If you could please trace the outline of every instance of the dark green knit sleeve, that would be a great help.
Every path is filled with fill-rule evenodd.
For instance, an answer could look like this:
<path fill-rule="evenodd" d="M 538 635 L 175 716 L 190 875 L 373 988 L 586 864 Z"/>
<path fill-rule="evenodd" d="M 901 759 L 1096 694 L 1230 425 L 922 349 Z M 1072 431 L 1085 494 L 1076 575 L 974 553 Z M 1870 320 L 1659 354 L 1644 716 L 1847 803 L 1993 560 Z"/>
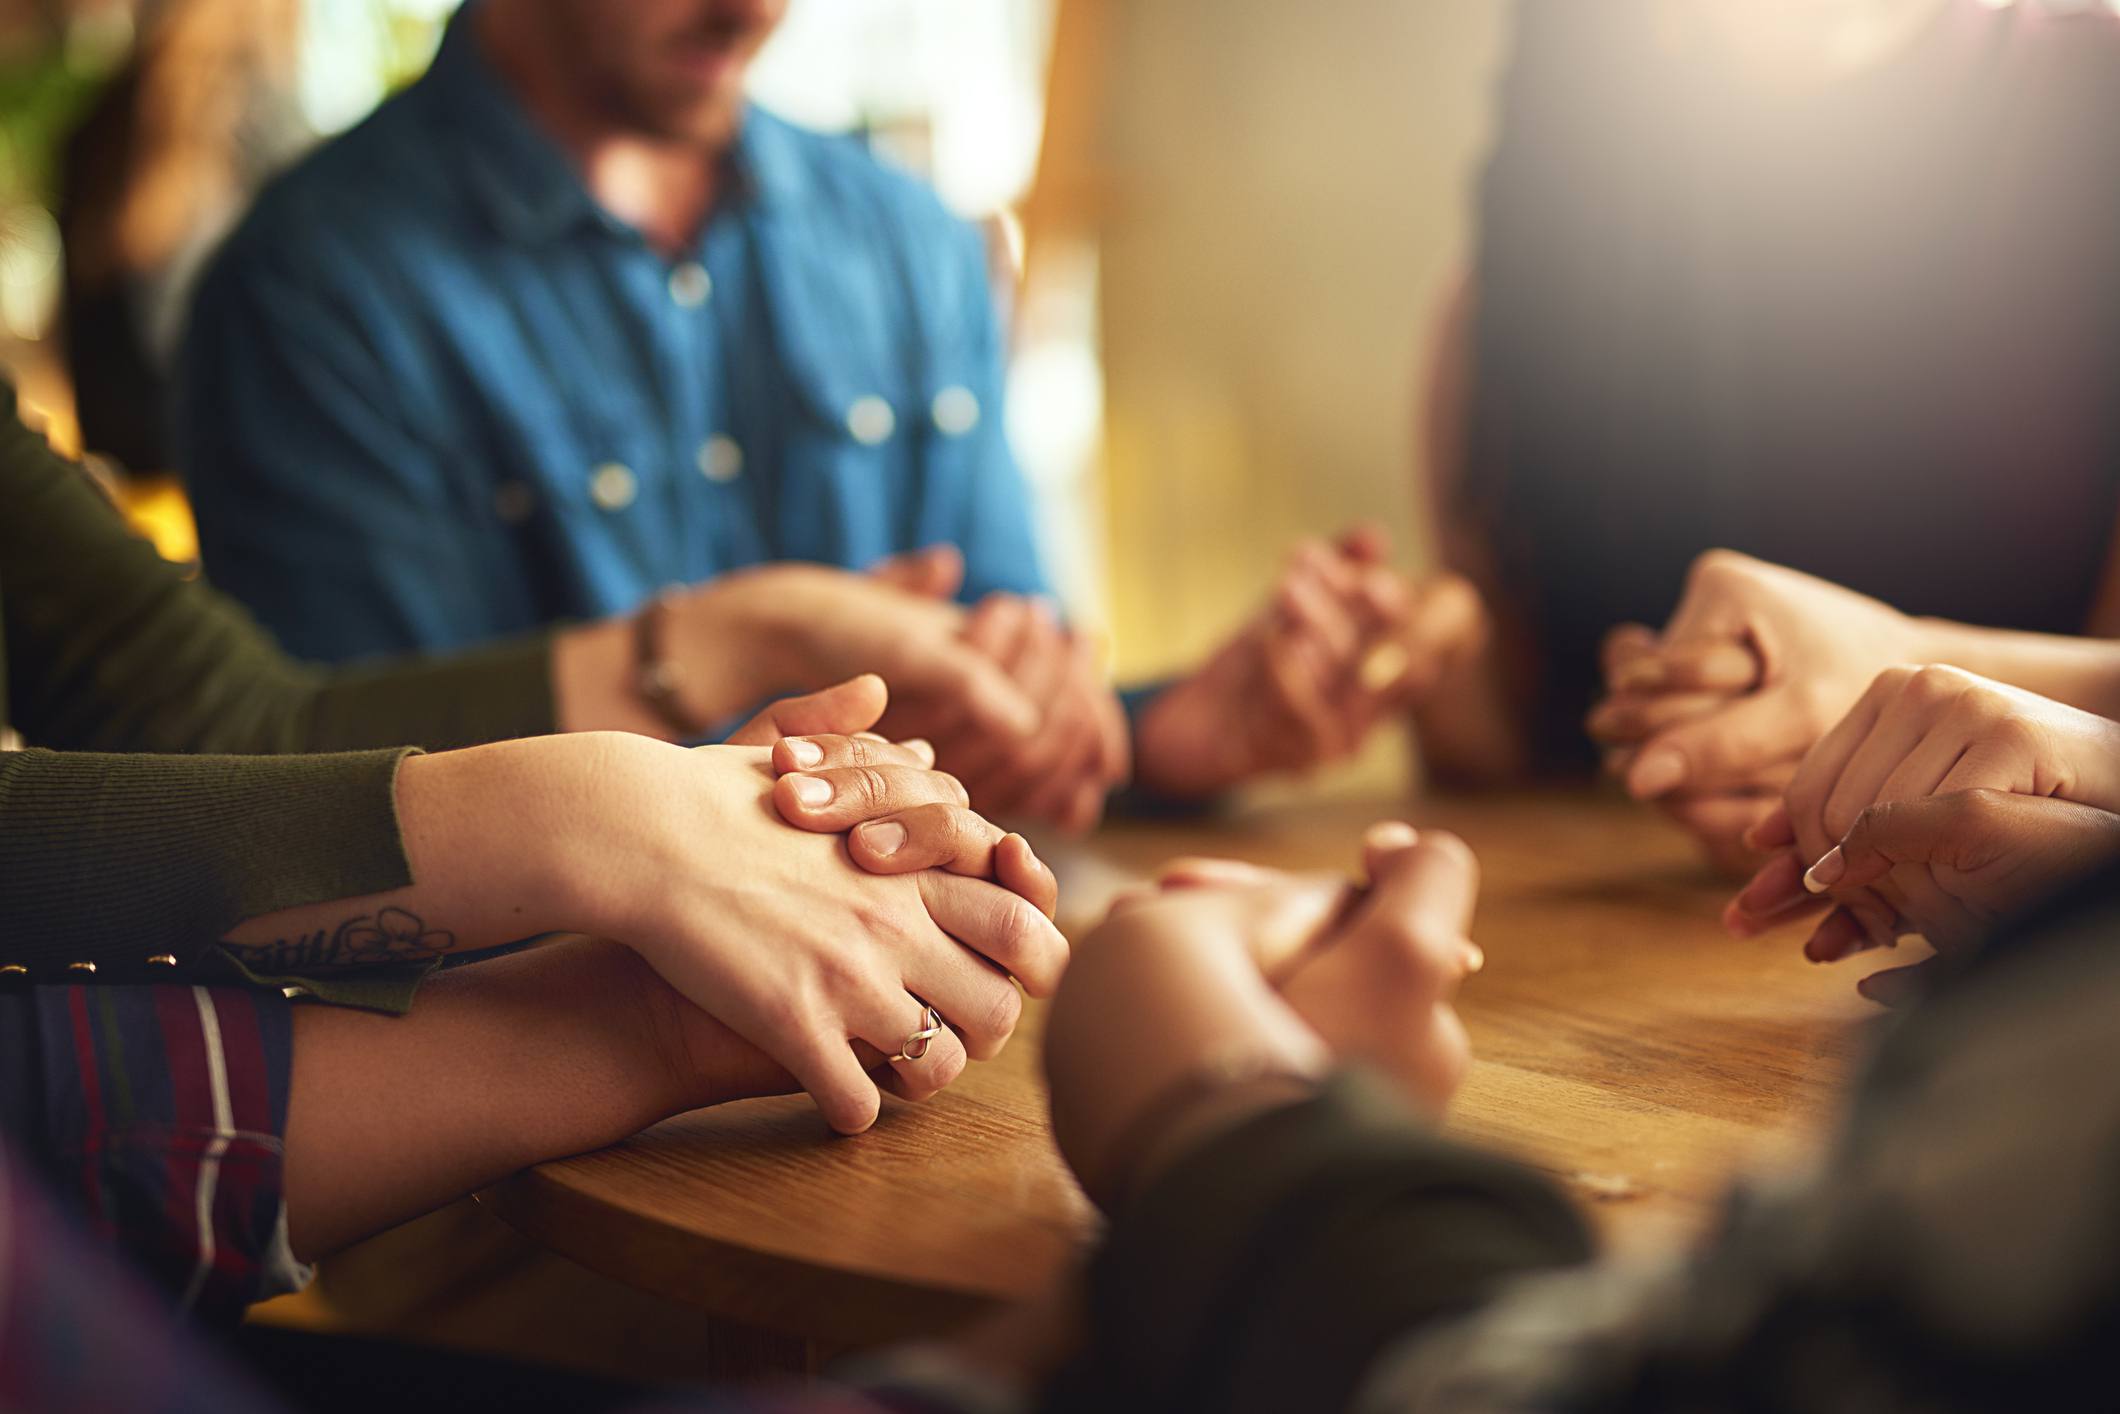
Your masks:
<path fill-rule="evenodd" d="M 0 966 L 22 968 L 31 981 L 87 980 L 89 962 L 96 981 L 165 981 L 220 964 L 216 945 L 238 922 L 272 911 L 406 886 L 412 881 L 396 818 L 393 780 L 406 749 L 330 755 L 250 756 L 172 756 L 32 751 L 0 753 Z"/>
<path fill-rule="evenodd" d="M 401 660 L 338 671 L 321 670 L 290 660 L 243 609 L 161 557 L 129 529 L 83 474 L 10 413 L 0 417 L 0 635 L 4 635 L 7 716 L 25 739 L 40 746 L 103 751 L 289 753 L 417 744 L 436 749 L 548 732 L 554 728 L 549 639 L 540 637 L 446 659 Z"/>
<path fill-rule="evenodd" d="M 1085 1355 L 1054 1387 L 1048 1413 L 1190 1410 L 1244 1414 L 1344 1408 L 1380 1353 L 1429 1324 L 1487 1301 L 1506 1278 L 1586 1260 L 1592 1250 L 1583 1224 L 1549 1183 L 1516 1165 L 1449 1143 L 1416 1121 L 1392 1088 L 1375 1078 L 1349 1072 L 1335 1078 L 1314 1098 L 1275 1108 L 1208 1139 L 1157 1177 L 1119 1214 L 1090 1274 L 1089 1333 Z"/>

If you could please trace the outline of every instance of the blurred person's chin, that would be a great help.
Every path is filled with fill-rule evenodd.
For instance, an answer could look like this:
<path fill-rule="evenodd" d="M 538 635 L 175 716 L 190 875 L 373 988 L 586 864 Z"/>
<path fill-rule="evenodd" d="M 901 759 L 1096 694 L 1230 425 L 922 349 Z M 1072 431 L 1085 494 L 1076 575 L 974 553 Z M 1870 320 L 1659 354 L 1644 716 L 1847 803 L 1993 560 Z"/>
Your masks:
<path fill-rule="evenodd" d="M 678 78 L 667 71 L 656 76 L 656 82 L 639 84 L 615 99 L 618 115 L 627 127 L 659 140 L 716 149 L 732 142 L 741 124 L 745 101 L 743 84 L 744 64 L 732 56 L 726 63 L 704 64 Z M 693 75 L 712 76 L 702 81 Z"/>

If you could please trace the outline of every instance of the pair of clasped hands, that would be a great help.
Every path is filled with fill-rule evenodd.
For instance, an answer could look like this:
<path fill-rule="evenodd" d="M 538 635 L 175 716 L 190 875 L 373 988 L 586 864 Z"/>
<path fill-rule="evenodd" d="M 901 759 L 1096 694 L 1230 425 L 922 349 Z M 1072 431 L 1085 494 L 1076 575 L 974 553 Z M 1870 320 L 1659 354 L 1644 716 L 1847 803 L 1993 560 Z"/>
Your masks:
<path fill-rule="evenodd" d="M 1631 795 L 1654 802 L 1692 832 L 1725 870 L 1757 872 L 1724 912 L 1725 927 L 1741 937 L 1823 910 L 1804 948 L 1812 961 L 1831 962 L 1917 934 L 1941 954 L 1968 946 L 1996 919 L 2120 851 L 2120 724 L 2015 687 L 1938 663 L 1958 627 L 1919 620 L 1831 583 L 1725 550 L 1697 560 L 1676 613 L 1660 633 L 1636 624 L 1614 629 L 1603 650 L 1608 693 L 1587 723 Z M 1891 1004 L 1911 996 L 1923 963 L 1875 972 L 1858 985 L 1870 999 Z"/>
<path fill-rule="evenodd" d="M 892 702 L 878 730 L 887 737 L 931 741 L 945 768 L 993 818 L 1047 821 L 1072 834 L 1095 825 L 1109 792 L 1131 780 L 1152 795 L 1175 799 L 1204 798 L 1265 773 L 1307 769 L 1351 754 L 1379 724 L 1395 718 L 1429 691 L 1479 630 L 1470 589 L 1449 575 L 1413 585 L 1390 566 L 1384 534 L 1363 526 L 1330 541 L 1308 540 L 1294 548 L 1267 602 L 1197 667 L 1166 685 L 1141 709 L 1131 727 L 1103 672 L 1098 645 L 1034 597 L 993 592 L 968 609 L 954 602 L 965 572 L 960 554 L 946 545 L 891 558 L 862 575 L 816 566 L 777 565 L 724 577 L 686 608 L 701 641 L 746 644 L 744 670 L 709 675 L 734 682 L 768 664 L 754 701 L 874 671 L 890 684 Z"/>
<path fill-rule="evenodd" d="M 1085 829 L 1128 768 L 1128 729 L 1085 641 L 1030 599 L 994 594 L 968 610 L 951 602 L 963 570 L 953 550 L 901 556 L 864 575 L 800 565 L 727 576 L 684 609 L 701 645 L 737 644 L 759 672 L 742 690 L 845 681 L 774 705 L 720 746 L 688 750 L 618 733 L 483 748 L 414 762 L 415 775 L 463 770 L 489 799 L 512 799 L 513 758 L 535 756 L 539 798 L 519 817 L 585 819 L 597 858 L 572 851 L 548 866 L 526 855 L 522 889 L 568 926 L 628 942 L 684 1006 L 660 1027 L 699 1103 L 802 1088 L 834 1129 L 854 1134 L 874 1123 L 883 1093 L 920 1100 L 951 1083 L 968 1059 L 994 1056 L 1013 1032 L 1025 996 L 1053 994 L 1070 948 L 1052 923 L 1057 885 L 1026 842 L 986 818 L 1039 817 Z M 1204 796 L 1266 770 L 1301 768 L 1345 753 L 1434 684 L 1467 620 L 1464 588 L 1447 577 L 1414 587 L 1388 567 L 1381 535 L 1363 531 L 1297 547 L 1270 600 L 1195 672 L 1164 688 L 1133 724 L 1139 783 L 1160 795 Z M 1275 889 L 1278 876 L 1226 867 L 1218 888 Z M 1193 870 L 1187 903 L 1209 912 L 1209 873 Z M 1316 902 L 1324 885 L 1292 880 L 1285 886 Z M 932 1006 L 942 1029 L 914 1045 Z"/>
<path fill-rule="evenodd" d="M 1057 882 L 1024 840 L 973 813 L 965 790 L 922 741 L 894 742 L 868 729 L 887 711 L 883 680 L 867 676 L 772 706 L 723 745 L 685 750 L 634 738 L 610 738 L 618 757 L 601 774 L 646 767 L 663 778 L 655 798 L 691 795 L 707 808 L 723 866 L 708 873 L 637 847 L 668 832 L 637 825 L 614 883 L 658 877 L 664 885 L 626 910 L 614 898 L 594 907 L 690 1007 L 669 1030 L 672 1067 L 715 1080 L 704 1102 L 804 1088 L 835 1130 L 855 1134 L 875 1122 L 883 1092 L 921 1101 L 952 1083 L 970 1058 L 997 1055 L 1018 1023 L 1022 994 L 1052 996 L 1069 975 L 1052 1034 L 1080 1040 L 1054 1048 L 1056 1122 L 1069 1155 L 1094 1192 L 1113 1192 L 1153 1158 L 1139 1123 L 1187 1078 L 1235 1063 L 1241 1072 L 1309 1079 L 1341 1059 L 1369 1064 L 1430 1108 L 1441 1108 L 1465 1067 L 1468 1046 L 1451 1004 L 1459 982 L 1484 961 L 1467 935 L 1478 876 L 1470 851 L 1453 836 L 1386 822 L 1364 841 L 1365 886 L 1338 875 L 1301 876 L 1222 860 L 1181 860 L 1119 901 L 1074 957 L 1053 923 Z M 901 1045 L 932 1006 L 944 1024 L 910 1060 Z"/>

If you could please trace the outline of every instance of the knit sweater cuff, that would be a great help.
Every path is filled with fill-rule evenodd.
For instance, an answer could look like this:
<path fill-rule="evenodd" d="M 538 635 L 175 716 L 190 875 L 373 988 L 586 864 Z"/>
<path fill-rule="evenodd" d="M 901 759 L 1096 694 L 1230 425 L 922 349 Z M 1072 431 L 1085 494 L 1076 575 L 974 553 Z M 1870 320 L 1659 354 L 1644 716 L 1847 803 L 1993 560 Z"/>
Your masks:
<path fill-rule="evenodd" d="M 33 981 L 87 981 L 90 962 L 97 981 L 167 981 L 191 971 L 237 923 L 269 912 L 405 886 L 412 880 L 396 817 L 394 775 L 409 748 L 314 756 L 172 756 L 28 751 L 0 754 L 0 966 L 20 965 Z"/>

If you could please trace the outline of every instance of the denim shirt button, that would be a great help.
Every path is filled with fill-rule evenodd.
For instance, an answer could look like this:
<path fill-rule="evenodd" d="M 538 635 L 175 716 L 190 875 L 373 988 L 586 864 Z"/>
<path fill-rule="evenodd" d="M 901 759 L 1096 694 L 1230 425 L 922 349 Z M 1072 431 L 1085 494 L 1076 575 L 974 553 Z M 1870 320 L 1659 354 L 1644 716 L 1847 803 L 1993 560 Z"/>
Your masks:
<path fill-rule="evenodd" d="M 668 278 L 668 289 L 671 299 L 681 308 L 692 309 L 704 304 L 711 295 L 712 281 L 708 272 L 700 263 L 687 261 L 672 268 Z"/>
<path fill-rule="evenodd" d="M 625 465 L 615 462 L 607 462 L 597 467 L 592 474 L 589 487 L 591 500 L 602 510 L 613 513 L 626 509 L 636 498 L 638 488 L 635 474 Z"/>
<path fill-rule="evenodd" d="M 719 433 L 708 438 L 700 447 L 697 458 L 699 470 L 708 480 L 718 483 L 725 483 L 735 480 L 741 473 L 744 457 L 741 447 L 733 438 Z"/>
<path fill-rule="evenodd" d="M 524 481 L 511 479 L 499 483 L 494 490 L 492 504 L 496 516 L 506 525 L 520 525 L 527 521 L 535 509 L 537 499 L 535 490 Z"/>
<path fill-rule="evenodd" d="M 847 430 L 856 441 L 864 445 L 875 446 L 887 440 L 895 429 L 895 416 L 889 403 L 881 397 L 871 394 L 856 399 L 849 407 L 846 418 Z"/>
<path fill-rule="evenodd" d="M 930 414 L 936 429 L 947 436 L 956 437 L 970 432 L 978 425 L 981 414 L 980 404 L 975 394 L 968 388 L 961 385 L 951 385 L 939 391 L 932 400 Z"/>

